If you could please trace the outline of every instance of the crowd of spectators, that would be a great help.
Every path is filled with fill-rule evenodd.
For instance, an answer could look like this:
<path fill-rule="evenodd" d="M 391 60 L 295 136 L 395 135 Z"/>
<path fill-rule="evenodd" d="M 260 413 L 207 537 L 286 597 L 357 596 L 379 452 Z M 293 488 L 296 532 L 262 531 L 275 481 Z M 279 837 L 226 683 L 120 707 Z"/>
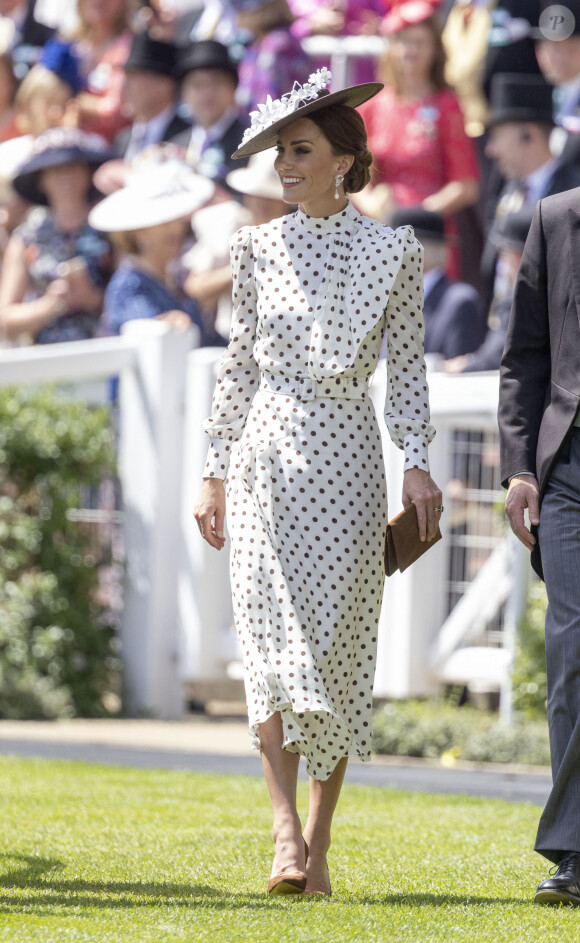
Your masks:
<path fill-rule="evenodd" d="M 537 199 L 580 185 L 580 0 L 567 0 L 556 8 L 543 0 L 143 0 L 0 0 L 0 345 L 87 339 L 119 331 L 127 319 L 162 317 L 178 331 L 195 324 L 201 344 L 225 345 L 230 317 L 229 237 L 243 224 L 264 222 L 287 211 L 269 151 L 243 162 L 231 158 L 249 122 L 249 113 L 269 95 L 276 98 L 338 54 L 342 37 L 359 37 L 349 69 L 350 81 L 382 80 L 386 88 L 362 108 L 374 161 L 371 185 L 354 199 L 360 210 L 391 226 L 412 223 L 425 248 L 426 351 L 441 368 L 453 373 L 498 368 L 517 269 Z"/>

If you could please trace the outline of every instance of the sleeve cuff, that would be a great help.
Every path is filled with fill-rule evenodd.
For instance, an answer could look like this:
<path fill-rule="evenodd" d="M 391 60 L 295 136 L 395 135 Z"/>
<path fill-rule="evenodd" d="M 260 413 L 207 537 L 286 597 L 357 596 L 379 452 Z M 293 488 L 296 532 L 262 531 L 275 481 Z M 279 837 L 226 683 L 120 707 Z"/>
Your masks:
<path fill-rule="evenodd" d="M 203 478 L 216 478 L 225 480 L 227 474 L 231 447 L 231 443 L 225 440 L 216 438 L 211 438 Z"/>
<path fill-rule="evenodd" d="M 418 468 L 429 473 L 428 446 L 426 437 L 421 434 L 407 434 L 404 439 L 404 453 L 405 457 L 404 466 L 404 471 L 414 468 Z"/>

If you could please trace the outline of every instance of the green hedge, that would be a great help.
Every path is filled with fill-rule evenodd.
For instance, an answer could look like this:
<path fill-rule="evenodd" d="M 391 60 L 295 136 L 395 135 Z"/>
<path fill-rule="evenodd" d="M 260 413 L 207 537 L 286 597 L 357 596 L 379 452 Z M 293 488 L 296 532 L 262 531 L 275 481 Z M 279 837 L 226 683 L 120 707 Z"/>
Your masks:
<path fill-rule="evenodd" d="M 517 714 L 510 725 L 502 724 L 496 715 L 477 711 L 467 706 L 457 707 L 438 699 L 425 701 L 388 702 L 376 710 L 373 720 L 373 747 L 376 753 L 417 757 L 439 758 L 446 754 L 451 761 L 455 759 L 482 762 L 546 765 L 550 763 L 547 722 L 526 720 Z"/>
<path fill-rule="evenodd" d="M 22 388 L 0 391 L 0 717 L 15 719 L 106 715 L 103 699 L 119 666 L 114 619 L 98 599 L 99 569 L 107 560 L 107 550 L 101 547 L 90 529 L 70 520 L 67 512 L 80 506 L 80 485 L 95 486 L 114 471 L 114 455 L 109 410 L 91 408 L 49 388 Z"/>
<path fill-rule="evenodd" d="M 545 637 L 544 628 L 547 600 L 544 583 L 537 583 L 532 586 L 525 616 L 518 630 L 514 670 L 512 679 L 514 708 L 531 717 L 544 717 L 546 713 L 547 687 L 545 656 Z"/>

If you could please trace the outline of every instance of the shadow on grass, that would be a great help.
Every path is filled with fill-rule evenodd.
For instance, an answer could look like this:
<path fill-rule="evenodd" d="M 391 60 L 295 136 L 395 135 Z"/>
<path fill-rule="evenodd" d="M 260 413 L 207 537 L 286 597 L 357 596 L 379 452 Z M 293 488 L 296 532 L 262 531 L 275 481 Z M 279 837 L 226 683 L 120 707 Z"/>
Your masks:
<path fill-rule="evenodd" d="M 50 872 L 62 871 L 66 866 L 61 860 L 0 853 L 0 861 L 15 862 L 14 866 L 0 877 L 0 888 L 10 889 L 11 893 L 0 893 L 0 913 L 33 911 L 37 908 L 138 909 L 148 907 L 174 907 L 197 908 L 206 906 L 220 910 L 247 908 L 259 910 L 322 902 L 316 898 L 296 898 L 289 901 L 283 898 L 268 898 L 265 893 L 237 892 L 224 891 L 207 885 L 165 882 L 95 881 L 81 879 L 61 880 L 51 877 Z M 530 898 L 496 897 L 422 893 L 408 894 L 401 893 L 372 896 L 346 894 L 338 897 L 342 905 L 371 906 L 408 905 L 420 907 L 456 906 L 460 907 L 505 904 L 532 905 Z"/>

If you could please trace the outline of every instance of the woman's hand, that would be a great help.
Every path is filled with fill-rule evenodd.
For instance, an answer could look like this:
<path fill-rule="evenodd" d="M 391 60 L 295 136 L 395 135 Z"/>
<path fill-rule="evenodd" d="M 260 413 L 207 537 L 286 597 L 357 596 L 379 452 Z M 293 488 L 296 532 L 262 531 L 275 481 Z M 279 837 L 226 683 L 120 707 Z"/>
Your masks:
<path fill-rule="evenodd" d="M 157 315 L 155 319 L 165 322 L 167 324 L 178 333 L 185 333 L 192 327 L 192 321 L 186 312 L 176 309 Z"/>
<path fill-rule="evenodd" d="M 416 468 L 407 470 L 404 474 L 402 500 L 405 508 L 414 502 L 417 512 L 420 540 L 431 540 L 436 536 L 437 526 L 440 518 L 442 507 L 442 495 L 441 491 L 426 471 Z"/>
<path fill-rule="evenodd" d="M 221 479 L 213 478 L 206 478 L 203 485 L 194 514 L 196 520 L 202 536 L 211 546 L 218 550 L 222 549 L 225 544 L 224 529 L 225 509 L 226 505 L 224 484 Z"/>

